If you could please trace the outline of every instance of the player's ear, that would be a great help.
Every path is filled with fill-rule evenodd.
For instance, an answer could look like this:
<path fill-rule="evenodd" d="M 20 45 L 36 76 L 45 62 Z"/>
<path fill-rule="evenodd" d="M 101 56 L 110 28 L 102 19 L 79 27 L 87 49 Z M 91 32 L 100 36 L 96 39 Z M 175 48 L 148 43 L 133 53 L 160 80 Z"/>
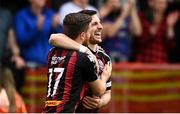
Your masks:
<path fill-rule="evenodd" d="M 86 36 L 85 32 L 81 32 L 80 36 L 81 40 L 85 40 Z"/>

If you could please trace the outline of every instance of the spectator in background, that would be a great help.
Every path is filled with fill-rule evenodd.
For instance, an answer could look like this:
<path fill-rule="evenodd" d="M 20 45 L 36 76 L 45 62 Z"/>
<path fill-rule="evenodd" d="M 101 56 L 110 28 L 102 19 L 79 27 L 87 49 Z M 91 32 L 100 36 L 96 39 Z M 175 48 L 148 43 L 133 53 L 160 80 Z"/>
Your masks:
<path fill-rule="evenodd" d="M 175 62 L 178 63 L 176 62 L 180 63 L 180 17 L 176 24 L 175 28 L 176 42 L 176 48 L 174 56 L 174 59 L 172 56 L 171 60 L 172 58 L 171 62 Z"/>
<path fill-rule="evenodd" d="M 142 35 L 135 40 L 135 48 L 134 46 L 135 52 L 135 60 L 136 62 L 153 63 L 167 63 L 168 61 L 168 49 L 174 47 L 174 26 L 179 16 L 178 12 L 173 12 L 167 15 L 167 18 L 165 15 L 165 11 L 167 7 L 167 1 L 165 0 L 149 0 L 148 4 L 150 8 L 144 12 L 142 12 L 140 13 L 140 17 L 142 25 L 143 31 Z"/>
<path fill-rule="evenodd" d="M 87 9 L 89 10 L 93 10 L 97 11 L 98 10 L 94 7 L 88 4 L 89 0 L 74 0 L 70 1 L 66 3 L 62 4 L 62 6 L 60 8 L 59 12 L 60 20 L 59 21 L 62 26 L 63 20 L 64 18 L 67 14 L 76 12 Z"/>
<path fill-rule="evenodd" d="M 69 0 L 49 0 L 48 3 L 50 3 L 51 8 L 56 12 L 60 11 L 59 10 L 59 7 L 66 2 L 71 1 Z"/>
<path fill-rule="evenodd" d="M 18 12 L 15 18 L 15 23 L 14 27 L 18 44 L 19 44 L 21 51 L 21 55 L 24 59 L 28 67 L 33 67 L 44 66 L 47 64 L 46 60 L 48 52 L 50 48 L 50 46 L 48 43 L 48 39 L 53 30 L 56 30 L 58 24 L 58 20 L 57 16 L 55 16 L 53 11 L 45 7 L 46 3 L 46 0 L 29 0 L 30 4 L 30 6 L 25 8 Z"/>
<path fill-rule="evenodd" d="M 0 113 L 27 113 L 27 111 L 24 103 L 21 97 L 18 93 L 15 88 L 14 81 L 12 76 L 12 72 L 7 68 L 3 67 L 0 72 Z"/>
<path fill-rule="evenodd" d="M 179 33 L 180 27 L 180 18 L 179 18 L 175 25 L 174 30 L 175 34 L 175 38 L 176 46 L 175 50 L 170 51 L 169 54 L 169 62 L 174 63 L 179 63 L 180 61 L 180 38 L 179 40 L 180 36 L 180 31 Z M 167 13 L 173 12 L 175 11 L 179 11 L 180 13 L 180 1 L 178 0 L 168 0 L 168 6 Z"/>
<path fill-rule="evenodd" d="M 8 9 L 14 14 L 20 9 L 28 5 L 28 0 L 0 0 L 0 6 L 4 8 Z"/>
<path fill-rule="evenodd" d="M 136 4 L 135 0 L 128 0 L 123 2 L 118 0 L 106 0 L 104 4 L 100 9 L 100 15 L 103 20 L 103 27 L 104 27 L 102 36 L 103 38 L 102 46 L 111 58 L 113 62 L 126 62 L 130 59 L 131 53 L 130 40 L 131 42 L 131 35 L 134 35 L 139 36 L 141 33 L 141 26 L 137 13 L 136 8 Z M 128 34 L 131 33 L 133 34 Z"/>
<path fill-rule="evenodd" d="M 14 75 L 13 75 L 15 80 L 17 91 L 18 89 L 19 93 L 22 86 L 24 77 L 23 78 L 23 74 L 22 70 L 25 65 L 24 61 L 20 55 L 20 50 L 17 44 L 15 36 L 14 31 L 12 28 L 11 23 L 12 25 L 12 19 L 11 14 L 8 10 L 1 7 L 0 8 L 0 62 L 2 61 L 3 63 L 0 64 L 5 64 L 11 69 Z"/>

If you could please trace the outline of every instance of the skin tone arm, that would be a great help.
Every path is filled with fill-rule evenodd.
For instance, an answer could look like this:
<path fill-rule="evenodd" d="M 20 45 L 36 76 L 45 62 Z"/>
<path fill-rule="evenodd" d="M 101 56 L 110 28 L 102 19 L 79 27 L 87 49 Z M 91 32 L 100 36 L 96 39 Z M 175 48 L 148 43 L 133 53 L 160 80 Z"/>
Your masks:
<path fill-rule="evenodd" d="M 86 96 L 83 100 L 83 106 L 88 109 L 94 109 L 98 108 L 98 109 L 103 107 L 108 104 L 111 98 L 111 90 L 106 91 L 101 97 L 92 97 Z"/>
<path fill-rule="evenodd" d="M 12 56 L 11 60 L 14 62 L 15 62 L 17 70 L 18 69 L 20 69 L 24 67 L 25 66 L 25 62 L 24 61 L 20 56 L 20 52 L 19 48 L 15 39 L 15 34 L 13 30 L 14 29 L 10 29 L 8 35 L 8 46 L 9 46 L 11 50 L 13 55 Z"/>
<path fill-rule="evenodd" d="M 105 93 L 106 87 L 106 83 L 109 78 L 110 78 L 110 73 L 111 75 L 112 68 L 110 63 L 106 64 L 103 70 L 103 72 L 100 76 L 100 78 L 95 81 L 91 82 L 88 83 L 91 88 L 94 95 L 97 96 L 101 96 Z"/>
<path fill-rule="evenodd" d="M 103 32 L 102 36 L 103 38 L 108 36 L 109 37 L 113 37 L 123 25 L 124 21 L 126 18 L 130 13 L 132 8 L 132 4 L 131 0 L 128 0 L 128 4 L 127 2 L 124 6 L 123 4 L 123 10 L 121 15 L 119 15 L 119 18 L 118 16 L 114 23 L 108 24 L 110 23 L 103 23 L 103 26 L 104 28 L 102 32 Z"/>
<path fill-rule="evenodd" d="M 88 109 L 93 109 L 98 108 L 98 109 L 103 107 L 108 104 L 111 98 L 111 90 L 107 90 L 106 92 L 105 90 L 105 93 L 99 97 L 98 97 L 94 95 L 92 96 L 94 97 L 85 96 L 83 100 L 83 106 Z M 105 75 L 109 75 L 110 77 L 112 70 L 112 65 L 110 65 L 109 70 Z M 104 70 L 103 72 L 105 72 Z"/>
<path fill-rule="evenodd" d="M 179 18 L 179 14 L 178 11 L 176 11 L 171 13 L 170 13 L 167 18 L 167 23 L 168 27 L 167 32 L 167 37 L 169 38 L 173 38 L 174 36 L 174 27 L 176 23 Z"/>
<path fill-rule="evenodd" d="M 132 2 L 133 6 L 133 7 L 131 11 L 131 20 L 132 18 L 130 25 L 130 29 L 131 33 L 132 33 L 136 36 L 140 36 L 142 33 L 142 29 L 140 20 L 137 13 L 136 3 L 135 0 L 132 0 L 133 4 Z"/>
<path fill-rule="evenodd" d="M 50 36 L 49 43 L 54 46 L 59 47 L 61 47 L 67 49 L 72 49 L 79 50 L 81 44 L 80 44 L 69 38 L 64 34 L 60 33 L 56 34 L 53 34 Z"/>

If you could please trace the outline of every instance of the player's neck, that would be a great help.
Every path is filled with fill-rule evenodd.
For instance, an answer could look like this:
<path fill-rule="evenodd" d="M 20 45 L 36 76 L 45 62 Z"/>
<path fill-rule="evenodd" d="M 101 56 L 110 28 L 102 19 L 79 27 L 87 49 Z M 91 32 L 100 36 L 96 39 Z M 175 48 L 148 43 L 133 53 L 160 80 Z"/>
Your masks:
<path fill-rule="evenodd" d="M 80 37 L 79 35 L 75 40 L 77 43 L 82 44 L 83 44 L 83 41 Z"/>
<path fill-rule="evenodd" d="M 88 44 L 88 46 L 92 51 L 96 52 L 97 46 L 97 44 Z"/>

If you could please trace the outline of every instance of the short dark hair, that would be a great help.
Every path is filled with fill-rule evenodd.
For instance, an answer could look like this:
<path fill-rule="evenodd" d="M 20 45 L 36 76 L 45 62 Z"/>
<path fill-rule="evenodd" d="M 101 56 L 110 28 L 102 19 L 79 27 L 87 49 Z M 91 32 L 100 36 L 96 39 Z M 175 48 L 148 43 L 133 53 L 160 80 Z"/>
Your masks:
<path fill-rule="evenodd" d="M 80 11 L 79 12 L 79 13 L 86 14 L 92 16 L 98 13 L 94 10 L 82 10 Z"/>
<path fill-rule="evenodd" d="M 67 15 L 66 15 L 63 21 L 63 33 L 70 37 L 70 38 L 75 39 L 76 39 L 81 32 L 86 32 L 88 29 L 90 21 L 91 23 L 92 17 L 86 14 L 78 13 L 71 13 Z"/>

